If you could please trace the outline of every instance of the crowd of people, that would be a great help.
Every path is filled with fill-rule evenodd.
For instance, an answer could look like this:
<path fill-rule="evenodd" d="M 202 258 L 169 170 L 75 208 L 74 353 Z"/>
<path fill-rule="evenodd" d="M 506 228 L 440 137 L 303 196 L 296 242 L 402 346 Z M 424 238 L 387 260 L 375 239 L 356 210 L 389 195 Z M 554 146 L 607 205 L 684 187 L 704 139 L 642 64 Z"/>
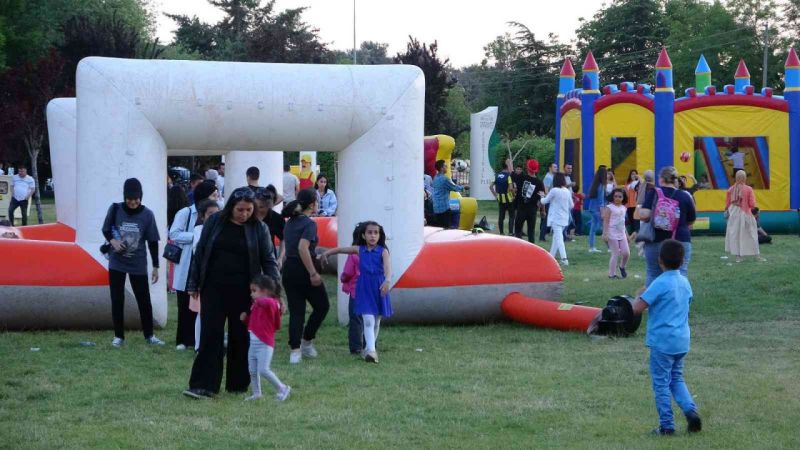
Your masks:
<path fill-rule="evenodd" d="M 661 272 L 657 261 L 660 244 L 667 239 L 674 239 L 684 246 L 684 261 L 679 270 L 686 276 L 692 255 L 691 229 L 696 219 L 696 210 L 692 190 L 686 188 L 686 179 L 670 166 L 660 170 L 657 184 L 653 170 L 645 171 L 641 178 L 637 170 L 630 170 L 624 183 L 618 184 L 614 172 L 605 165 L 598 166 L 586 195 L 582 194 L 576 182 L 572 180 L 572 164 L 565 164 L 561 172 L 556 164 L 550 164 L 540 181 L 538 160 L 532 159 L 525 162 L 525 173 L 521 165 L 514 167 L 509 159 L 489 187 L 498 204 L 498 233 L 506 234 L 505 221 L 508 216 L 508 234 L 535 243 L 536 217 L 540 216 L 539 241 L 545 243 L 548 234 L 552 236 L 550 255 L 558 255 L 562 265 L 569 265 L 564 243 L 583 233 L 583 212 L 584 206 L 589 216 L 586 233 L 590 253 L 601 253 L 597 246 L 599 234 L 610 252 L 608 276 L 611 280 L 626 278 L 631 246 L 635 243 L 638 255 L 645 259 L 647 268 L 646 285 L 650 284 Z M 726 250 L 740 262 L 744 256 L 753 256 L 761 261 L 758 245 L 771 242 L 772 238 L 760 227 L 753 189 L 746 182 L 746 171 L 737 167 L 734 177 L 736 181 L 726 194 Z M 441 177 L 439 193 L 442 197 L 462 187 L 454 185 L 442 172 L 436 176 Z M 437 184 L 433 183 L 433 198 L 437 197 Z"/>
<path fill-rule="evenodd" d="M 247 400 L 262 398 L 260 379 L 265 377 L 275 389 L 277 400 L 284 401 L 292 390 L 269 369 L 275 345 L 275 333 L 280 329 L 282 313 L 289 312 L 288 340 L 290 365 L 319 356 L 313 341 L 331 306 L 316 264 L 324 264 L 330 254 L 348 253 L 348 270 L 341 276 L 353 303 L 350 330 L 351 352 L 374 364 L 378 362 L 376 343 L 382 317 L 392 316 L 389 293 L 390 265 L 384 229 L 376 222 L 364 222 L 355 227 L 352 247 L 331 249 L 317 257 L 317 224 L 310 217 L 336 215 L 336 197 L 325 175 L 318 175 L 313 188 L 301 189 L 299 181 L 285 166 L 282 197 L 274 186 L 259 186 L 260 170 L 254 166 L 246 170 L 247 185 L 233 190 L 222 201 L 224 167 L 211 172 L 209 177 L 194 173 L 189 181 L 190 193 L 185 193 L 173 171 L 167 178 L 169 242 L 163 256 L 173 265 L 168 287 L 176 292 L 177 307 L 176 351 L 194 350 L 196 354 L 185 395 L 195 398 L 212 397 L 220 391 L 224 372 L 226 392 L 253 391 Z M 133 178 L 124 181 L 123 202 L 110 205 L 102 228 L 109 265 L 109 278 L 114 328 L 113 347 L 124 347 L 124 284 L 129 278 L 139 309 L 144 338 L 151 345 L 166 345 L 154 335 L 152 309 L 148 283 L 157 283 L 159 262 L 158 243 L 160 239 L 153 212 L 142 204 L 143 188 L 139 181 Z M 148 278 L 147 252 L 151 260 L 152 272 Z M 273 209 L 283 203 L 281 214 Z M 287 302 L 280 300 L 283 291 Z M 306 317 L 308 306 L 313 311 Z"/>
<path fill-rule="evenodd" d="M 349 295 L 348 350 L 371 363 L 378 363 L 377 342 L 382 318 L 393 315 L 390 294 L 391 264 L 383 226 L 373 221 L 359 223 L 353 231 L 352 246 L 329 249 L 317 256 L 317 223 L 310 217 L 335 215 L 336 199 L 325 175 L 318 176 L 313 188 L 300 189 L 298 180 L 285 170 L 282 197 L 273 186 L 259 186 L 260 171 L 254 166 L 246 171 L 247 185 L 231 191 L 223 203 L 217 179 L 191 179 L 191 195 L 182 197 L 171 177 L 168 182 L 169 197 L 186 202 L 183 207 L 170 209 L 169 237 L 174 268 L 170 285 L 176 292 L 178 310 L 176 350 L 194 349 L 196 354 L 184 395 L 194 398 L 210 398 L 221 391 L 224 371 L 226 392 L 251 393 L 244 400 L 262 399 L 261 380 L 266 379 L 274 389 L 277 401 L 286 401 L 293 389 L 270 369 L 282 315 L 288 311 L 289 364 L 320 355 L 314 342 L 331 305 L 315 261 L 323 266 L 331 255 L 348 254 L 341 276 L 342 290 Z M 509 219 L 508 233 L 535 243 L 536 217 L 540 216 L 539 242 L 551 236 L 550 254 L 569 266 L 564 240 L 583 233 L 580 217 L 584 203 L 589 213 L 589 252 L 597 253 L 595 234 L 600 234 L 610 253 L 608 278 L 626 278 L 630 251 L 629 241 L 636 241 L 646 265 L 646 280 L 633 305 L 636 314 L 649 309 L 646 343 L 650 349 L 650 370 L 660 423 L 655 434 L 674 434 L 675 425 L 670 403 L 673 396 L 686 416 L 689 432 L 701 431 L 702 423 L 696 406 L 683 378 L 683 360 L 689 349 L 688 311 L 693 296 L 687 273 L 692 254 L 691 229 L 697 217 L 692 195 L 680 188 L 680 178 L 674 166 L 660 169 L 657 183 L 652 170 L 641 176 L 632 169 L 624 185 L 617 185 L 613 172 L 599 165 L 585 199 L 572 179 L 572 167 L 567 164 L 561 172 L 553 163 L 540 181 L 537 160 L 512 168 L 510 160 L 491 185 L 500 210 L 499 233 L 504 234 L 505 216 Z M 148 283 L 158 281 L 158 233 L 153 212 L 142 204 L 143 187 L 134 177 L 123 184 L 124 202 L 111 204 L 101 230 L 108 243 L 109 275 L 115 348 L 124 346 L 124 284 L 128 278 L 138 305 L 144 338 L 150 345 L 165 345 L 154 333 Z M 761 235 L 753 190 L 746 183 L 745 171 L 736 171 L 735 183 L 726 194 L 726 250 L 738 257 L 759 256 L 758 246 Z M 447 178 L 443 161 L 436 161 L 437 176 L 425 182 L 425 193 L 430 198 L 435 222 L 446 228 L 452 227 L 448 193 L 464 189 Z M 284 203 L 281 214 L 274 212 L 275 205 Z M 147 252 L 153 269 L 148 278 Z"/>

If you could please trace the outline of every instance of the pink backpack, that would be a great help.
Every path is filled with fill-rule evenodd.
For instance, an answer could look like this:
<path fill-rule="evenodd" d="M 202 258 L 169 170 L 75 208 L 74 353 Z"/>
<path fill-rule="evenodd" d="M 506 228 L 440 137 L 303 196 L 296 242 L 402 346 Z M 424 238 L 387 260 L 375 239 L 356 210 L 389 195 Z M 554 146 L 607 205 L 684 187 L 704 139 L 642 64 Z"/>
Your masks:
<path fill-rule="evenodd" d="M 653 225 L 655 229 L 671 232 L 673 240 L 677 231 L 680 216 L 680 205 L 678 201 L 673 198 L 665 197 L 661 188 L 656 188 L 657 200 L 653 212 Z M 674 198 L 675 193 L 672 194 Z"/>

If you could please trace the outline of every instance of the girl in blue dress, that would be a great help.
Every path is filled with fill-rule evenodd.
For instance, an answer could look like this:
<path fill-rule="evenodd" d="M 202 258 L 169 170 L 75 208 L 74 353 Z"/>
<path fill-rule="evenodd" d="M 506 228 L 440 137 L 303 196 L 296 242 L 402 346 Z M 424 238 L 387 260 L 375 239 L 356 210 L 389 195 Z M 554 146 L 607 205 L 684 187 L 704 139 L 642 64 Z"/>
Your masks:
<path fill-rule="evenodd" d="M 391 317 L 392 309 L 389 295 L 391 274 L 389 253 L 385 243 L 386 237 L 383 227 L 373 221 L 369 221 L 359 224 L 363 230 L 357 246 L 335 248 L 326 251 L 319 257 L 324 263 L 329 255 L 340 254 L 358 254 L 360 275 L 356 284 L 356 291 L 354 312 L 362 316 L 363 320 L 364 337 L 366 345 L 364 358 L 366 362 L 378 363 L 378 356 L 376 350 L 376 342 L 379 331 L 381 317 Z"/>

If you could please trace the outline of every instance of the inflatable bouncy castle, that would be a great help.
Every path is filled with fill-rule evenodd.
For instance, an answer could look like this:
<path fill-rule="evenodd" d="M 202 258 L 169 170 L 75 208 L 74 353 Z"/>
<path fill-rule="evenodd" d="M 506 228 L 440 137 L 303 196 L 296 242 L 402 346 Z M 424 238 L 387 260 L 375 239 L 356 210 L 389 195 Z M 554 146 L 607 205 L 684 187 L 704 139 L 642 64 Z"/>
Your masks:
<path fill-rule="evenodd" d="M 777 95 L 769 87 L 756 92 L 744 61 L 740 62 L 734 77 L 735 82 L 719 89 L 711 84 L 711 72 L 702 54 L 696 69 L 695 87 L 687 89 L 684 97 L 675 98 L 672 76 L 672 65 L 666 49 L 662 50 L 656 63 L 655 84 L 627 82 L 600 87 L 600 69 L 589 51 L 582 68 L 581 88 L 575 89 L 575 73 L 570 60 L 565 60 L 561 73 L 556 109 L 556 161 L 559 165 L 572 164 L 580 187 L 586 192 L 598 165 L 605 165 L 614 170 L 618 183 L 624 182 L 631 170 L 643 171 L 673 165 L 687 178 L 687 186 L 693 191 L 699 218 L 694 228 L 724 233 L 724 223 L 725 191 L 733 182 L 733 161 L 743 157 L 749 183 L 754 188 L 763 227 L 770 231 L 796 231 L 798 224 L 796 209 L 800 208 L 800 61 L 794 49 L 790 51 L 786 64 L 784 96 Z"/>

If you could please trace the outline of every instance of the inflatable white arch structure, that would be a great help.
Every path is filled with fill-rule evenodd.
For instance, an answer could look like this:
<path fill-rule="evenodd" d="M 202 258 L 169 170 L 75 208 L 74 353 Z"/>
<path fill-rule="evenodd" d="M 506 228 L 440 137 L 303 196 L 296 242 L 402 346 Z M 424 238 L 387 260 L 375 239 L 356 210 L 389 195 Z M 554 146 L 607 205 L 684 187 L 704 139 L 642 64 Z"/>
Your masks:
<path fill-rule="evenodd" d="M 77 69 L 77 97 L 74 110 L 77 121 L 75 149 L 68 138 L 75 123 L 69 98 L 50 104 L 52 140 L 64 143 L 63 150 L 54 151 L 54 168 L 57 187 L 58 221 L 75 229 L 75 244 L 104 268 L 105 260 L 98 250 L 103 241 L 100 229 L 109 204 L 122 200 L 122 180 L 136 176 L 144 186 L 144 203 L 156 212 L 166 210 L 165 174 L 167 154 L 219 154 L 221 149 L 237 149 L 228 154 L 227 174 L 237 174 L 253 163 L 246 154 L 267 149 L 297 151 L 307 148 L 341 152 L 338 189 L 340 200 L 338 222 L 346 231 L 368 218 L 383 223 L 391 243 L 395 282 L 423 247 L 422 196 L 406 195 L 419 190 L 422 178 L 424 90 L 424 77 L 415 66 L 357 66 L 305 65 L 136 60 L 91 57 L 82 60 Z M 82 302 L 101 311 L 82 321 L 73 300 L 87 296 L 77 289 L 67 289 L 55 296 L 50 286 L 0 283 L 0 313 L 9 311 L 4 325 L 13 329 L 33 320 L 27 310 L 50 326 L 95 326 L 109 321 L 107 287 L 96 286 L 93 302 Z M 164 272 L 151 291 L 156 324 L 166 324 L 166 279 Z M 164 214 L 156 214 L 162 245 L 167 234 Z M 74 313 L 73 321 L 60 318 L 68 301 Z M 350 245 L 348 233 L 342 233 L 341 245 Z M 226 178 L 232 187 L 245 182 Z M 128 318 L 136 321 L 136 314 L 127 314 Z M 282 164 L 270 164 L 280 171 Z"/>
<path fill-rule="evenodd" d="M 348 245 L 356 222 L 375 219 L 385 227 L 391 251 L 394 316 L 391 322 L 424 323 L 484 322 L 506 318 L 500 306 L 512 291 L 533 298 L 558 299 L 564 283 L 558 264 L 540 247 L 508 237 L 423 227 L 422 193 L 424 80 L 419 68 L 411 66 L 344 66 L 129 60 L 91 57 L 80 62 L 77 74 L 77 99 L 53 99 L 47 109 L 56 193 L 58 224 L 18 228 L 23 239 L 0 239 L 0 254 L 15 254 L 13 261 L 0 259 L 0 329 L 111 327 L 106 262 L 98 250 L 103 241 L 100 230 L 109 203 L 121 201 L 123 179 L 137 177 L 144 186 L 143 202 L 155 212 L 163 246 L 166 239 L 166 159 L 168 155 L 226 154 L 226 187 L 244 186 L 244 171 L 250 164 L 262 168 L 262 184 L 273 183 L 281 190 L 282 154 L 263 150 L 300 150 L 304 148 L 340 152 L 337 182 L 339 216 L 327 222 L 328 231 L 338 229 L 338 245 Z M 159 281 L 151 290 L 155 323 L 163 327 L 168 317 L 164 268 Z M 134 300 L 126 301 L 126 326 L 139 327 Z M 340 292 L 338 310 L 340 322 L 347 323 L 347 302 Z"/>

